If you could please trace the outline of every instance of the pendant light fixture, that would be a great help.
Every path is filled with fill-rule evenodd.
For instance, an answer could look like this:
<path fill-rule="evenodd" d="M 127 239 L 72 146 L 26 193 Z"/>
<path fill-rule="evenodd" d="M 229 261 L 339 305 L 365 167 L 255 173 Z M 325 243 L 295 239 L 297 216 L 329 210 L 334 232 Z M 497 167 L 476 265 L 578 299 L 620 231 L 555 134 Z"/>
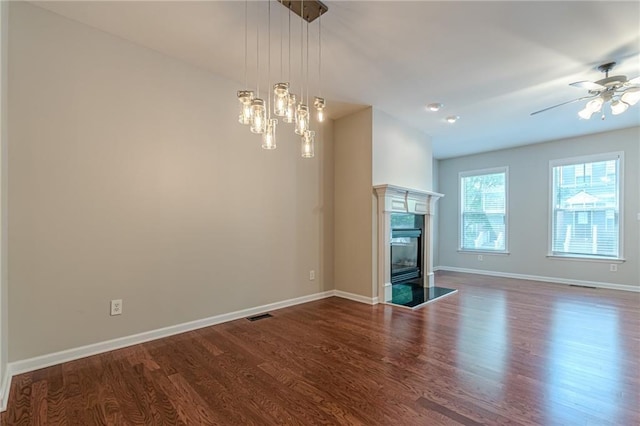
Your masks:
<path fill-rule="evenodd" d="M 266 124 L 265 131 L 263 134 L 262 148 L 270 150 L 276 149 L 276 128 L 278 120 L 274 118 L 271 118 L 271 92 L 269 92 L 268 97 L 267 119 Z M 268 56 L 267 77 L 270 81 L 271 71 L 271 1 L 268 1 L 268 44 L 267 53 Z"/>
<path fill-rule="evenodd" d="M 297 107 L 295 118 L 295 133 L 303 137 L 305 131 L 308 129 L 308 121 L 309 117 L 308 108 L 304 100 L 304 88 L 303 84 L 304 78 L 304 36 L 303 25 L 305 8 L 304 5 L 304 0 L 301 0 L 301 15 L 303 19 L 300 23 L 300 81 L 301 93 L 300 102 Z"/>
<path fill-rule="evenodd" d="M 306 130 L 304 134 L 302 140 L 301 150 L 301 154 L 303 158 L 314 158 L 315 131 Z"/>
<path fill-rule="evenodd" d="M 259 22 L 257 18 L 256 23 L 256 84 L 257 90 L 256 88 L 257 97 L 253 99 L 251 106 L 251 120 L 250 129 L 252 133 L 259 134 L 263 134 L 266 129 L 266 114 L 264 100 L 260 98 L 260 63 L 259 40 L 259 31 L 260 27 Z"/>
<path fill-rule="evenodd" d="M 307 114 L 306 127 L 302 133 L 301 147 L 302 151 L 302 158 L 314 158 L 315 131 L 310 130 L 309 119 L 309 114 L 307 109 Z M 308 105 L 309 95 L 309 24 L 307 21 L 306 30 L 306 73 L 305 77 L 306 93 L 306 102 Z"/>
<path fill-rule="evenodd" d="M 277 145 L 276 144 L 276 130 L 278 119 L 272 118 L 267 120 L 267 123 L 265 131 L 263 134 L 262 148 L 269 150 L 276 149 Z"/>
<path fill-rule="evenodd" d="M 274 107 L 273 111 L 274 115 L 281 117 L 285 117 L 288 104 L 289 92 L 289 82 L 282 82 L 280 83 L 275 83 L 273 87 L 274 103 Z M 284 38 L 281 31 L 280 36 L 280 77 L 283 78 L 283 38 Z"/>
<path fill-rule="evenodd" d="M 322 52 L 321 43 L 322 35 L 321 31 L 322 15 L 322 9 L 319 10 L 318 25 L 318 96 L 314 100 L 314 106 L 316 110 L 316 114 L 317 120 L 320 123 L 324 121 L 324 117 L 325 99 L 321 97 L 321 76 Z"/>
<path fill-rule="evenodd" d="M 251 123 L 251 119 L 252 113 L 251 104 L 254 98 L 254 92 L 250 90 L 241 90 L 237 92 L 237 97 L 240 104 L 240 113 L 238 119 L 239 123 L 247 125 Z M 247 78 L 248 66 L 248 2 L 249 1 L 245 0 L 245 9 L 244 16 L 245 20 L 244 45 L 244 79 L 245 87 L 248 87 L 248 80 Z"/>
<path fill-rule="evenodd" d="M 257 98 L 252 101 L 251 108 L 251 125 L 250 129 L 252 133 L 259 134 L 264 134 L 266 127 L 266 114 L 264 102 L 262 99 Z"/>
<path fill-rule="evenodd" d="M 290 124 L 295 122 L 295 115 L 297 98 L 296 95 L 289 92 L 287 100 L 287 104 L 285 108 L 285 114 L 283 120 L 286 123 Z M 291 78 L 291 2 L 288 2 L 288 75 L 289 81 Z"/>
<path fill-rule="evenodd" d="M 309 23 L 320 18 L 329 9 L 318 0 L 276 0 L 288 9 L 288 65 L 287 82 L 284 78 L 284 31 L 281 27 L 280 38 L 280 63 L 279 82 L 273 83 L 271 79 L 271 0 L 267 0 L 267 16 L 268 22 L 267 35 L 267 102 L 260 97 L 260 82 L 261 78 L 260 27 L 259 19 L 261 2 L 257 2 L 256 23 L 256 87 L 255 92 L 249 89 L 239 90 L 236 95 L 240 105 L 239 122 L 250 126 L 250 132 L 262 135 L 262 148 L 271 150 L 276 148 L 276 132 L 279 116 L 284 123 L 294 124 L 294 132 L 301 136 L 301 155 L 305 158 L 313 158 L 316 131 L 311 130 L 311 115 L 309 108 Z M 300 27 L 300 96 L 291 93 L 291 66 L 292 56 L 291 15 L 292 11 L 302 19 Z M 248 0 L 245 0 L 245 31 L 244 38 L 245 64 L 245 87 L 247 87 L 248 53 Z M 319 123 L 324 120 L 325 100 L 320 96 L 315 96 L 313 104 L 315 111 L 315 120 Z M 321 28 L 319 19 L 318 34 L 318 90 L 320 95 L 321 63 Z M 304 32 L 304 25 L 303 21 L 307 21 L 306 38 Z M 282 27 L 282 14 L 280 14 L 280 26 Z M 306 41 L 306 59 L 304 47 Z"/>
<path fill-rule="evenodd" d="M 287 108 L 286 111 L 283 121 L 290 124 L 295 122 L 296 105 L 297 99 L 296 95 L 290 93 L 289 95 Z"/>

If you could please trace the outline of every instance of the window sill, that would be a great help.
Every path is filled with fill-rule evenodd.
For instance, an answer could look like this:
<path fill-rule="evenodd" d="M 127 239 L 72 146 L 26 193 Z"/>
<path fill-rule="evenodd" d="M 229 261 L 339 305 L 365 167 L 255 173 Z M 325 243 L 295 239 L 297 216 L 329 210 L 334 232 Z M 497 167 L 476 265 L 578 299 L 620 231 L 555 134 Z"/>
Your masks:
<path fill-rule="evenodd" d="M 623 263 L 627 260 L 623 258 L 609 258 L 597 257 L 583 256 L 579 256 L 557 255 L 549 254 L 545 257 L 552 260 L 561 260 L 580 261 L 587 262 L 610 263 Z"/>
<path fill-rule="evenodd" d="M 458 249 L 457 252 L 463 254 L 473 254 L 492 255 L 496 255 L 500 256 L 501 255 L 506 256 L 510 255 L 510 251 L 498 251 L 482 250 Z"/>

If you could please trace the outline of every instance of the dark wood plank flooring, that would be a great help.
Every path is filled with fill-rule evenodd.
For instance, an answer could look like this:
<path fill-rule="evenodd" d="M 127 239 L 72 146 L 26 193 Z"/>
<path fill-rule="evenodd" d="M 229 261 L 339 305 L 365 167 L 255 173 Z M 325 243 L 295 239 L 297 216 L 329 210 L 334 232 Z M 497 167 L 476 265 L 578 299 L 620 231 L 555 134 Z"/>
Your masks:
<path fill-rule="evenodd" d="M 2 416 L 3 424 L 35 425 L 154 424 L 181 425 L 317 424 L 338 425 L 467 425 L 492 424 L 537 425 L 640 425 L 640 294 L 599 289 L 587 289 L 538 282 L 443 272 L 437 274 L 437 285 L 459 289 L 458 293 L 414 311 L 383 305 L 369 306 L 335 297 L 272 312 L 274 317 L 253 322 L 243 319 L 23 374 L 13 379 L 8 410 Z"/>

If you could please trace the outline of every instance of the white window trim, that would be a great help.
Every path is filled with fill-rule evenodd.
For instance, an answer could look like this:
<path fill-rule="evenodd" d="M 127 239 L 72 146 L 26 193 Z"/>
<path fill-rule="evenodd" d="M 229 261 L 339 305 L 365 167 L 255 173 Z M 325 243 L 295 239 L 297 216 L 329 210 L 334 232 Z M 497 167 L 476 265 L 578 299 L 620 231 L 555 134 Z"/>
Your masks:
<path fill-rule="evenodd" d="M 458 253 L 464 253 L 490 254 L 505 255 L 510 254 L 509 249 L 509 240 L 510 236 L 509 223 L 509 166 L 496 167 L 476 170 L 463 171 L 458 173 L 458 206 L 457 210 L 458 220 Z M 462 247 L 462 179 L 466 177 L 490 174 L 496 173 L 505 173 L 505 241 L 504 250 L 471 249 Z"/>
<path fill-rule="evenodd" d="M 547 258 L 558 260 L 577 260 L 597 262 L 606 262 L 621 263 L 625 261 L 623 250 L 624 248 L 624 234 L 623 230 L 624 222 L 624 190 L 623 186 L 624 166 L 624 151 L 611 152 L 575 157 L 553 160 L 549 161 L 548 187 L 549 187 L 548 198 L 548 237 Z M 560 166 L 610 160 L 617 158 L 619 162 L 617 177 L 618 193 L 618 216 L 619 220 L 618 253 L 617 257 L 554 253 L 553 250 L 553 193 L 554 189 L 553 184 L 553 168 Z"/>

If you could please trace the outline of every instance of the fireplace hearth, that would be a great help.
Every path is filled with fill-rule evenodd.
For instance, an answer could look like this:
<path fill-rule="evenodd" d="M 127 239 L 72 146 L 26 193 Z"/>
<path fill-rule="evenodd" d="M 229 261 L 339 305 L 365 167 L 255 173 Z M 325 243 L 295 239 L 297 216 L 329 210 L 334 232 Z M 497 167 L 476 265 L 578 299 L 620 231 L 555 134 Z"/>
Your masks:
<path fill-rule="evenodd" d="M 403 306 L 414 309 L 420 307 L 437 299 L 457 292 L 457 290 L 453 289 L 435 286 L 433 287 L 423 287 L 421 280 L 411 280 L 402 283 L 392 284 L 392 295 L 391 304 Z"/>

